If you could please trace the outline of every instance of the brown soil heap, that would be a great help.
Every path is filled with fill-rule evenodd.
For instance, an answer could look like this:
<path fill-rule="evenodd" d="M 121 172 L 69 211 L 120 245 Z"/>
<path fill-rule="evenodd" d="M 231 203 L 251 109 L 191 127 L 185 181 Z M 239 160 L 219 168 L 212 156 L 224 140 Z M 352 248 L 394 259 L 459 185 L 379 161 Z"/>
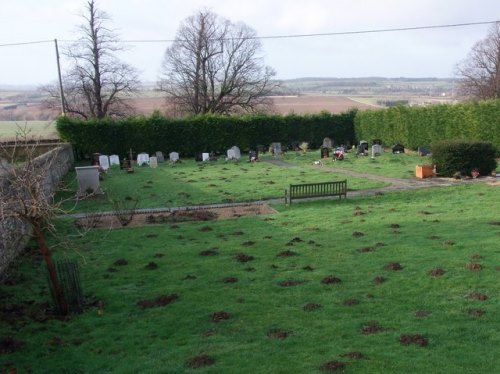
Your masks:
<path fill-rule="evenodd" d="M 209 356 L 205 354 L 202 355 L 193 357 L 186 362 L 185 366 L 192 369 L 200 368 L 213 365 L 215 363 L 215 359 L 210 356 Z"/>
<path fill-rule="evenodd" d="M 313 303 L 308 303 L 304 305 L 303 308 L 304 311 L 313 311 L 322 308 L 322 306 L 321 304 Z"/>
<path fill-rule="evenodd" d="M 245 253 L 238 253 L 236 256 L 236 260 L 243 263 L 253 260 L 254 258 L 253 256 L 244 254 Z"/>
<path fill-rule="evenodd" d="M 488 299 L 488 296 L 484 294 L 477 292 L 473 292 L 468 295 L 468 298 L 471 299 L 475 300 L 484 301 Z"/>
<path fill-rule="evenodd" d="M 282 287 L 291 287 L 299 285 L 304 283 L 304 281 L 294 280 L 286 280 L 281 282 L 278 284 Z"/>
<path fill-rule="evenodd" d="M 378 284 L 380 284 L 386 281 L 386 279 L 382 276 L 378 276 L 373 279 L 373 283 Z"/>
<path fill-rule="evenodd" d="M 157 307 L 161 307 L 169 304 L 173 302 L 178 299 L 178 295 L 176 294 L 171 294 L 169 295 L 165 294 L 167 295 L 162 295 L 154 299 L 147 299 L 141 300 L 137 302 L 137 305 L 143 309 Z"/>
<path fill-rule="evenodd" d="M 217 323 L 218 322 L 222 320 L 227 320 L 231 318 L 231 317 L 230 313 L 223 311 L 217 311 L 212 314 L 212 321 Z"/>
<path fill-rule="evenodd" d="M 342 282 L 341 279 L 332 275 L 329 275 L 321 280 L 322 285 L 323 284 L 327 284 L 340 283 Z"/>
<path fill-rule="evenodd" d="M 401 335 L 399 339 L 399 342 L 404 345 L 408 345 L 413 344 L 423 347 L 428 345 L 428 339 L 425 337 L 421 335 Z"/>
<path fill-rule="evenodd" d="M 329 372 L 338 371 L 342 371 L 345 367 L 345 363 L 344 363 L 340 361 L 334 360 L 325 363 L 320 366 L 320 370 L 322 371 Z"/>
<path fill-rule="evenodd" d="M 474 263 L 469 263 L 465 265 L 465 268 L 472 271 L 478 271 L 482 269 L 482 266 L 480 264 Z"/>
<path fill-rule="evenodd" d="M 445 271 L 443 269 L 439 268 L 434 268 L 436 269 L 432 269 L 429 273 L 430 276 L 432 276 L 436 277 L 441 276 L 445 274 Z"/>
<path fill-rule="evenodd" d="M 267 335 L 269 338 L 282 340 L 288 338 L 291 334 L 292 333 L 284 330 L 274 329 L 273 329 L 268 331 Z"/>
<path fill-rule="evenodd" d="M 385 265 L 384 269 L 387 270 L 391 270 L 395 271 L 402 270 L 403 268 L 399 263 L 395 262 L 391 263 L 390 263 L 386 265 Z"/>
<path fill-rule="evenodd" d="M 362 329 L 362 333 L 366 335 L 373 334 L 385 331 L 385 328 L 381 327 L 383 326 L 380 326 L 378 321 L 370 321 L 365 325 L 364 325 Z"/>

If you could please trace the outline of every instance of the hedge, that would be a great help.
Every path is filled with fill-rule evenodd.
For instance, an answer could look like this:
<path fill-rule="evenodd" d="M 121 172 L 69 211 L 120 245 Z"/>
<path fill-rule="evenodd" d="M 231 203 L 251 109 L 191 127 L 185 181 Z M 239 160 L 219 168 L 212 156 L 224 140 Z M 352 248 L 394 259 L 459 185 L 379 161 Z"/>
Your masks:
<path fill-rule="evenodd" d="M 499 151 L 500 147 L 500 100 L 485 101 L 461 103 L 453 105 L 447 104 L 434 105 L 425 107 L 409 107 L 399 106 L 393 108 L 358 112 L 355 119 L 355 133 L 357 139 L 365 139 L 369 141 L 373 139 L 381 139 L 386 146 L 398 143 L 405 145 L 405 147 L 415 149 L 423 145 L 429 145 L 437 141 L 445 139 L 473 139 L 491 142 Z"/>
<path fill-rule="evenodd" d="M 327 112 L 311 115 L 252 115 L 230 116 L 206 115 L 179 119 L 167 118 L 155 113 L 149 117 L 133 117 L 122 119 L 107 118 L 103 119 L 82 120 L 69 117 L 59 117 L 56 127 L 62 140 L 69 142 L 73 145 L 79 157 L 95 153 L 127 155 L 130 148 L 137 152 L 153 153 L 157 151 L 169 152 L 175 151 L 184 156 L 192 156 L 199 152 L 225 153 L 229 147 L 236 145 L 244 152 L 259 145 L 268 145 L 273 142 L 280 142 L 287 145 L 295 141 L 307 141 L 313 148 L 321 146 L 323 139 L 328 136 L 337 143 L 354 143 L 354 118 L 357 111 L 351 111 L 340 114 L 331 114 Z"/>

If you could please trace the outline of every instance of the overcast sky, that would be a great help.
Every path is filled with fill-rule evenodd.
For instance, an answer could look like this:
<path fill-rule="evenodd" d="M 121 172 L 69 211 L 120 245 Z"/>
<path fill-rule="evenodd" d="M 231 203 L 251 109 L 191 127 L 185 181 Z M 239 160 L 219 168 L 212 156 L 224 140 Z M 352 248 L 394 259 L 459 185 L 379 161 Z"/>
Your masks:
<path fill-rule="evenodd" d="M 500 0 L 494 0 L 245 0 L 97 0 L 97 6 L 111 17 L 109 26 L 115 28 L 121 40 L 156 39 L 173 39 L 182 20 L 202 9 L 207 8 L 234 22 L 242 22 L 255 29 L 259 36 L 327 33 L 491 21 L 500 20 Z M 274 68 L 281 79 L 305 77 L 361 77 L 372 76 L 395 77 L 452 77 L 456 63 L 465 58 L 473 44 L 487 35 L 488 24 L 465 27 L 365 34 L 262 40 L 262 51 L 266 64 Z M 79 38 L 75 27 L 81 23 L 86 0 L 5 0 L 1 2 L 0 21 L 0 44 L 17 43 L 57 39 L 62 40 Z M 0 85 L 42 84 L 57 80 L 56 62 L 53 42 L 40 44 L 0 47 Z M 127 45 L 131 48 L 120 57 L 138 69 L 143 81 L 156 81 L 164 52 L 169 43 L 136 43 Z M 63 60 L 63 70 L 69 63 Z"/>

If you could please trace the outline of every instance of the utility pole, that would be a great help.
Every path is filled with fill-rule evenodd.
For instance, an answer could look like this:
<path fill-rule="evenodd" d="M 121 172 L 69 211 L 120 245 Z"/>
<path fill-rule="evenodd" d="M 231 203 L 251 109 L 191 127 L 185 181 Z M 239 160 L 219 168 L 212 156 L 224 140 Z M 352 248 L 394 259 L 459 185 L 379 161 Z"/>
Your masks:
<path fill-rule="evenodd" d="M 66 113 L 65 108 L 65 101 L 63 88 L 61 72 L 60 65 L 60 59 L 59 55 L 57 39 L 54 39 L 55 45 L 57 63 L 58 75 L 60 92 L 62 116 L 65 116 Z"/>

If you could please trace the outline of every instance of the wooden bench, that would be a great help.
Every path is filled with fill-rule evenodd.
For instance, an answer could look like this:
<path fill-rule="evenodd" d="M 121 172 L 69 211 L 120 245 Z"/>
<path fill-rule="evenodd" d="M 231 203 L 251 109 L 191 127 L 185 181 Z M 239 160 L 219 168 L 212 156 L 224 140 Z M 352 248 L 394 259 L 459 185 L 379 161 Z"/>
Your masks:
<path fill-rule="evenodd" d="M 330 182 L 290 185 L 289 190 L 285 190 L 285 205 L 289 200 L 290 206 L 293 199 L 308 198 L 320 197 L 339 196 L 340 200 L 343 195 L 346 199 L 347 195 L 347 179 L 342 181 L 336 181 Z"/>

